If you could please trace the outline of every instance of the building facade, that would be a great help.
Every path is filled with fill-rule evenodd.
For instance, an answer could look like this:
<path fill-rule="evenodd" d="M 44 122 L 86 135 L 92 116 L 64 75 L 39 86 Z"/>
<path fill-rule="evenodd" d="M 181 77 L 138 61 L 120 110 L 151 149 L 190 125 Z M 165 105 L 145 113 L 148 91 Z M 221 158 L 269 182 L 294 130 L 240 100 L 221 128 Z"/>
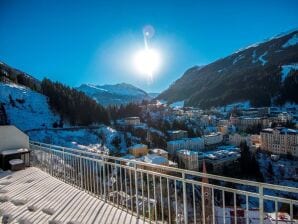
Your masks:
<path fill-rule="evenodd" d="M 198 158 L 198 152 L 187 150 L 183 149 L 185 150 L 180 150 L 177 152 L 178 162 L 179 167 L 182 168 L 190 170 L 198 171 L 199 167 Z"/>
<path fill-rule="evenodd" d="M 187 138 L 188 136 L 188 135 L 187 131 L 183 130 L 174 130 L 172 131 L 168 131 L 167 133 L 170 140 L 176 140 L 184 138 Z"/>
<path fill-rule="evenodd" d="M 167 149 L 170 155 L 171 154 L 176 154 L 177 151 L 183 149 L 191 150 L 196 151 L 202 151 L 200 150 L 204 149 L 204 141 L 202 138 L 198 137 L 196 138 L 186 138 L 178 140 L 171 141 L 167 142 Z"/>
<path fill-rule="evenodd" d="M 138 117 L 128 117 L 124 118 L 124 121 L 125 125 L 131 125 L 132 126 L 141 124 L 140 123 L 140 118 Z"/>
<path fill-rule="evenodd" d="M 222 133 L 218 132 L 214 133 L 212 133 L 208 135 L 205 135 L 203 136 L 205 145 L 206 146 L 214 145 L 219 144 L 223 141 L 223 137 Z"/>
<path fill-rule="evenodd" d="M 268 152 L 275 154 L 290 154 L 296 157 L 298 157 L 298 131 L 293 129 L 283 128 L 279 127 L 279 128 L 272 129 L 272 128 L 263 129 L 260 134 L 261 136 L 261 149 Z"/>
<path fill-rule="evenodd" d="M 129 153 L 134 156 L 136 157 L 140 157 L 148 154 L 149 150 L 148 151 L 148 146 L 144 144 L 137 144 L 135 145 L 134 145 L 130 147 L 129 148 Z"/>

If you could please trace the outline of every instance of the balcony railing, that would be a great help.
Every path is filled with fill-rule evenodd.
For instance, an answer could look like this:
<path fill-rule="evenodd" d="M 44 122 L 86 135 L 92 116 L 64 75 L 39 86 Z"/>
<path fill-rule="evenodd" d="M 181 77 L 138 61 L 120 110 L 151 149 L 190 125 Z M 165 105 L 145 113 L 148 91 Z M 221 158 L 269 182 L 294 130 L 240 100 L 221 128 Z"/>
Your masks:
<path fill-rule="evenodd" d="M 282 186 L 237 179 L 191 171 L 165 166 L 156 165 L 109 156 L 68 148 L 35 142 L 30 142 L 31 151 L 31 164 L 71 185 L 75 186 L 107 202 L 132 214 L 145 221 L 163 223 L 200 223 L 204 224 L 215 223 L 267 223 L 270 219 L 272 223 L 294 223 L 298 216 L 298 188 Z"/>

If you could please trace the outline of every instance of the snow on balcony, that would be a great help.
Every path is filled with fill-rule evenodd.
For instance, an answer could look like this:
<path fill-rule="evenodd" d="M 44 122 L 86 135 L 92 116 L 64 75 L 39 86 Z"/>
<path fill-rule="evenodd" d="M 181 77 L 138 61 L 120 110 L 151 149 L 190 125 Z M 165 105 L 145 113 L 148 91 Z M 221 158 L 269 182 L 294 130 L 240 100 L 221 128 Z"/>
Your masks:
<path fill-rule="evenodd" d="M 0 172 L 0 223 L 12 222 L 13 223 L 85 223 L 142 223 L 142 220 L 138 220 L 135 216 L 113 206 L 77 188 L 63 182 L 53 177 L 37 168 L 32 167 L 21 171 L 15 172 Z"/>

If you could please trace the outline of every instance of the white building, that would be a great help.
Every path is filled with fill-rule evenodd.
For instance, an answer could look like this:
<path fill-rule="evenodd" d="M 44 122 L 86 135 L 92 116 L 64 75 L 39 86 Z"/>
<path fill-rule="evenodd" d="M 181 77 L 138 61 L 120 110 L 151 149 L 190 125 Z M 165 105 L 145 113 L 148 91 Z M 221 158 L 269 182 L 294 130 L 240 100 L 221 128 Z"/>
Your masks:
<path fill-rule="evenodd" d="M 124 121 L 125 125 L 131 125 L 132 126 L 141 124 L 140 123 L 140 118 L 138 117 L 126 117 L 128 118 L 124 118 Z"/>
<path fill-rule="evenodd" d="M 175 140 L 185 138 L 189 137 L 188 136 L 188 135 L 187 131 L 183 130 L 170 130 L 172 131 L 168 131 L 167 133 L 169 137 L 170 140 Z"/>
<path fill-rule="evenodd" d="M 202 153 L 200 153 L 199 157 L 199 161 L 205 160 L 206 164 L 210 164 L 214 172 L 221 173 L 223 169 L 222 168 L 231 164 L 232 164 L 240 158 L 240 149 L 234 146 L 219 146 L 215 150 Z"/>
<path fill-rule="evenodd" d="M 167 149 L 170 154 L 174 154 L 178 151 L 176 150 L 185 149 L 196 151 L 201 151 L 204 147 L 204 141 L 202 138 L 198 137 L 194 138 L 186 138 L 178 140 L 171 141 L 167 142 Z"/>
<path fill-rule="evenodd" d="M 222 133 L 218 132 L 214 133 L 212 133 L 208 135 L 204 135 L 203 137 L 205 145 L 208 146 L 218 144 L 222 142 L 223 141 L 223 137 Z"/>

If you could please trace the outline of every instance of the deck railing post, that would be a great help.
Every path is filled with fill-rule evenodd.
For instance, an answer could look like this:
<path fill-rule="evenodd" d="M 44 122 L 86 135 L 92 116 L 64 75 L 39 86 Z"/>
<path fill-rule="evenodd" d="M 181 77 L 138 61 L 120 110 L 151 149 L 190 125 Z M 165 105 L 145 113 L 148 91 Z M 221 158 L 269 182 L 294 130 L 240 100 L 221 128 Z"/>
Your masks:
<path fill-rule="evenodd" d="M 138 183 L 137 172 L 137 168 L 136 164 L 134 164 L 135 176 L 135 187 L 136 201 L 136 206 L 137 218 L 139 218 L 139 210 L 138 195 Z"/>
<path fill-rule="evenodd" d="M 83 174 L 82 159 L 81 154 L 79 155 L 80 159 L 80 175 L 81 173 L 80 178 L 80 183 L 82 190 L 83 188 Z"/>
<path fill-rule="evenodd" d="M 62 150 L 63 156 L 63 173 L 64 181 L 66 181 L 66 170 L 65 157 L 65 149 L 63 146 L 63 152 Z"/>
<path fill-rule="evenodd" d="M 259 219 L 260 222 L 258 223 L 263 224 L 264 222 L 264 207 L 263 192 L 264 194 L 263 190 L 264 192 L 263 186 L 261 183 L 259 186 L 259 217 L 260 221 Z"/>
<path fill-rule="evenodd" d="M 104 200 L 107 201 L 106 188 L 106 173 L 105 162 L 105 158 L 102 157 L 103 165 L 103 180 L 104 194 Z"/>
<path fill-rule="evenodd" d="M 185 174 L 183 171 L 182 175 L 183 181 L 183 203 L 184 207 L 183 205 L 184 209 L 184 223 L 187 224 L 188 222 L 188 217 L 187 202 L 187 198 L 186 185 L 185 178 Z"/>

